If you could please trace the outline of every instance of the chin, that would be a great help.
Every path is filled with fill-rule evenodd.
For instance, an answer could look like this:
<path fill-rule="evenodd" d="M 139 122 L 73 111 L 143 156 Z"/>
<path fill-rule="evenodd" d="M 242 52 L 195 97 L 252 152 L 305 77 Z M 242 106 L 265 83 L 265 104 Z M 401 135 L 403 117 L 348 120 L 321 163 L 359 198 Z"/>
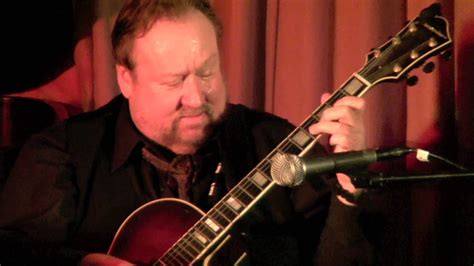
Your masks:
<path fill-rule="evenodd" d="M 187 143 L 191 145 L 198 145 L 202 143 L 205 139 L 207 136 L 207 135 L 204 130 L 203 131 L 202 129 L 195 132 L 189 132 L 182 134 L 181 134 L 180 138 L 183 143 Z"/>

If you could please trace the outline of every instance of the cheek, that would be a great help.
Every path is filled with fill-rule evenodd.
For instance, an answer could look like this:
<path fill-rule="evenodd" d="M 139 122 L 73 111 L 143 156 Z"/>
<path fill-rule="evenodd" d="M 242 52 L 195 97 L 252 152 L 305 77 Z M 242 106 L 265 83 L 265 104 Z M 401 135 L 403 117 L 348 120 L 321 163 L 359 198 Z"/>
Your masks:
<path fill-rule="evenodd" d="M 172 95 L 165 95 L 161 93 L 152 93 L 148 92 L 135 95 L 136 97 L 130 100 L 132 105 L 132 101 L 137 114 L 137 115 L 141 117 L 143 121 L 151 124 L 156 123 L 156 121 L 162 120 L 172 116 L 175 113 L 178 99 Z"/>
<path fill-rule="evenodd" d="M 223 109 L 222 105 L 223 106 L 224 106 L 227 99 L 227 95 L 226 89 L 222 80 L 217 80 L 212 83 L 210 88 L 211 88 L 208 94 L 208 96 L 211 102 L 215 107 L 219 109 Z"/>

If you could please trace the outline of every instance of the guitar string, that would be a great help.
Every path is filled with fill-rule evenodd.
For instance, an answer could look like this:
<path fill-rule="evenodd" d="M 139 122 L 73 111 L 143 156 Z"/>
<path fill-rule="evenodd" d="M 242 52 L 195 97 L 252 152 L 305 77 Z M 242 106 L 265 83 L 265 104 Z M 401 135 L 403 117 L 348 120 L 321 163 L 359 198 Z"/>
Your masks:
<path fill-rule="evenodd" d="M 182 256 L 182 252 L 178 252 L 181 250 L 185 252 L 188 251 L 182 246 L 182 242 L 180 245 L 181 240 L 179 240 L 158 260 L 165 260 L 168 258 L 172 260 L 174 260 L 180 263 L 179 259 L 184 260 L 185 264 L 188 264 L 193 261 L 196 257 L 195 255 L 189 254 L 187 254 L 191 256 L 191 260 L 188 261 L 187 259 Z M 187 237 L 187 234 L 183 235 Z M 191 231 L 192 227 L 191 229 L 187 232 Z M 180 238 L 183 239 L 183 238 L 184 237 Z"/>
<path fill-rule="evenodd" d="M 263 190 L 262 188 L 257 186 L 249 179 L 244 179 L 244 182 L 238 187 L 241 189 L 236 191 L 238 192 L 234 193 L 234 195 L 243 201 L 242 198 L 243 195 L 247 195 L 251 200 L 250 202 L 252 202 L 255 198 L 256 197 L 251 191 L 250 193 L 250 188 L 252 185 L 258 188 L 259 189 L 259 193 Z M 263 170 L 266 171 L 268 166 L 269 165 L 266 165 Z M 225 228 L 225 225 L 224 227 L 220 224 L 222 229 L 223 228 Z M 243 206 L 244 205 L 246 204 L 242 202 Z M 217 209 L 214 211 L 218 211 Z M 246 207 L 249 205 L 245 206 Z"/>
<path fill-rule="evenodd" d="M 189 235 L 191 234 L 185 234 L 185 236 L 177 242 L 174 248 L 173 247 L 166 253 L 172 256 L 176 256 L 179 254 L 178 251 L 179 249 L 183 250 L 187 250 L 186 249 L 185 245 L 190 242 L 189 239 L 193 239 L 195 238 Z M 206 217 L 203 217 L 194 227 L 199 233 L 199 231 L 203 231 L 202 227 L 207 225 L 203 225 L 202 221 Z M 236 197 L 241 198 L 242 193 L 246 193 L 245 192 L 241 192 L 236 189 L 232 189 L 231 192 L 234 191 L 238 191 L 233 193 Z M 253 201 L 254 197 L 250 195 L 249 196 L 251 199 L 250 203 L 246 204 L 242 202 L 240 203 L 245 207 L 246 207 Z M 210 213 L 216 208 L 212 208 L 209 212 Z M 245 184 L 245 180 L 244 178 L 242 184 L 246 185 Z M 208 239 L 210 244 L 211 241 L 212 243 L 212 239 Z M 205 244 L 204 249 L 206 248 L 208 244 Z M 217 207 L 221 204 L 216 204 Z M 238 185 L 235 187 L 237 188 L 240 186 Z M 208 231 L 210 231 L 214 233 L 216 233 L 211 230 Z M 203 232 L 202 235 L 206 236 Z M 199 241 L 196 242 L 200 243 Z M 222 206 L 224 206 L 223 203 Z M 223 227 L 224 228 L 227 226 Z M 216 236 L 218 235 L 217 233 Z"/>
<path fill-rule="evenodd" d="M 164 261 L 165 265 L 174 265 L 174 262 L 176 262 L 180 265 L 182 265 L 182 261 L 178 260 L 179 257 L 175 255 L 170 255 L 172 256 L 163 256 L 157 261 Z"/>
<path fill-rule="evenodd" d="M 176 253 L 176 256 L 175 254 L 174 258 L 179 259 L 179 258 L 183 259 L 186 264 L 189 264 L 192 260 L 193 262 L 194 257 L 187 253 L 186 250 L 181 247 L 177 247 L 176 250 L 177 251 L 181 250 L 183 252 Z M 192 257 L 190 258 L 188 258 L 184 256 L 187 255 Z"/>
<path fill-rule="evenodd" d="M 185 245 L 190 241 L 185 238 L 194 238 L 189 235 L 191 234 L 185 234 L 169 251 L 162 257 L 164 257 L 168 255 L 172 257 L 179 256 L 179 252 L 178 254 L 179 249 L 184 250 L 186 248 L 182 246 Z M 229 194 L 231 194 L 231 196 L 233 191 L 235 192 L 232 194 L 237 196 L 235 197 L 241 197 L 242 194 L 238 192 L 239 183 L 235 188 L 231 190 Z M 192 229 L 199 229 L 200 226 L 206 226 L 201 224 L 205 217 L 203 217 L 194 227 L 189 230 L 192 231 Z M 242 201 L 241 203 L 243 207 L 244 205 L 244 209 L 252 202 L 254 198 L 250 196 L 251 200 L 249 204 L 244 204 Z M 245 183 L 245 179 L 243 179 L 242 185 L 243 184 Z M 204 248 L 208 246 L 208 244 L 206 244 Z M 210 213 L 213 209 L 215 208 L 211 208 Z M 212 241 L 207 242 L 211 244 Z M 192 259 L 194 259 L 198 256 L 196 256 Z M 202 231 L 202 228 L 201 230 L 198 231 Z"/>
<path fill-rule="evenodd" d="M 166 259 L 168 257 L 171 259 L 177 259 L 182 258 L 180 259 L 185 259 L 185 263 L 190 263 L 194 258 L 194 256 L 192 256 L 191 261 L 187 261 L 182 255 L 182 252 L 178 252 L 181 250 L 186 251 L 183 247 L 183 246 L 179 244 L 179 239 L 169 250 L 169 251 L 165 253 L 162 257 L 164 259 Z"/>
<path fill-rule="evenodd" d="M 169 251 L 162 257 L 169 256 L 173 257 L 179 255 L 178 250 L 183 248 L 182 246 L 189 242 L 189 238 L 194 239 L 195 237 L 190 233 L 202 231 L 202 230 L 203 229 L 199 230 L 203 223 L 202 219 L 206 218 L 204 217 L 196 223 L 182 238 L 177 241 L 175 245 L 171 247 Z M 208 246 L 211 241 L 206 236 L 205 238 L 209 241 L 205 244 L 199 240 L 195 241 L 204 245 L 203 250 Z M 200 235 L 204 235 L 201 232 Z M 194 259 L 198 257 L 196 255 Z M 214 209 L 213 207 L 210 211 Z"/>
<path fill-rule="evenodd" d="M 186 234 L 182 239 L 178 240 L 177 244 L 175 245 L 176 249 L 183 248 L 183 245 L 186 245 L 187 242 L 189 242 L 188 238 L 194 238 L 193 236 L 189 236 L 192 234 Z M 190 231 L 197 231 L 198 233 L 203 231 L 203 226 L 205 226 L 203 220 L 210 215 L 206 215 L 194 226 L 192 227 Z M 206 234 L 202 233 L 199 234 L 203 236 L 209 241 L 205 244 L 205 246 L 203 250 L 211 243 L 213 239 L 209 239 Z M 232 194 L 232 191 L 236 190 L 237 186 L 238 188 L 238 184 L 235 188 L 231 190 L 229 194 Z M 209 211 L 210 214 L 215 208 L 211 208 Z M 173 255 L 173 250 L 170 250 L 169 254 Z M 244 208 L 247 206 L 243 203 L 241 203 Z M 218 236 L 220 234 L 215 234 L 214 238 Z M 233 193 L 236 194 L 240 196 L 240 194 L 238 193 Z"/>

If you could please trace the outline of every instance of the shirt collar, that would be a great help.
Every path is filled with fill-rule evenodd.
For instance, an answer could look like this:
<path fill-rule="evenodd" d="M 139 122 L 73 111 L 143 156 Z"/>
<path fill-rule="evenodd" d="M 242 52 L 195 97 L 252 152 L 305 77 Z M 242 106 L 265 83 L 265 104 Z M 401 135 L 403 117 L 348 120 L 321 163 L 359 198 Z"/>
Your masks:
<path fill-rule="evenodd" d="M 132 121 L 129 110 L 129 105 L 127 100 L 125 100 L 121 107 L 119 111 L 115 128 L 114 143 L 114 151 L 112 157 L 112 171 L 116 170 L 124 164 L 130 156 L 135 147 L 142 142 L 138 131 Z"/>

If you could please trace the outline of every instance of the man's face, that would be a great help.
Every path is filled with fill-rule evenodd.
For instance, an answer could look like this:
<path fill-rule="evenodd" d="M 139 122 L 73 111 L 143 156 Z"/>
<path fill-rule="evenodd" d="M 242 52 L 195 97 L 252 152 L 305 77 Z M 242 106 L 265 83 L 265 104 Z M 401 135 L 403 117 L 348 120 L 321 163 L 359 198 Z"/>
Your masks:
<path fill-rule="evenodd" d="M 123 95 L 129 99 L 131 116 L 133 121 L 139 130 L 147 137 L 179 154 L 186 153 L 193 153 L 206 138 L 208 127 L 223 114 L 226 102 L 226 92 L 220 68 L 220 60 L 215 31 L 210 21 L 201 13 L 197 11 L 191 11 L 176 19 L 162 19 L 155 22 L 148 32 L 134 41 L 131 56 L 136 68 L 131 71 L 122 66 L 117 66 L 118 81 Z"/>

